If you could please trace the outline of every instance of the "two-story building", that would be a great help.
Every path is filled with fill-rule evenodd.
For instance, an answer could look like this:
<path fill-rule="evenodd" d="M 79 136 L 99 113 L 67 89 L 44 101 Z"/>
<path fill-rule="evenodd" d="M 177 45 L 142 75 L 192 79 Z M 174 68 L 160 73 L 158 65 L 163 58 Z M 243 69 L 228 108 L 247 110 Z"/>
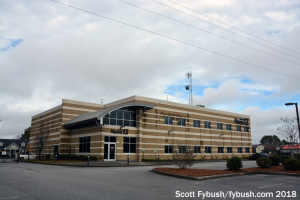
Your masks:
<path fill-rule="evenodd" d="M 168 101 L 138 96 L 133 96 L 106 104 L 100 104 L 83 102 L 63 99 L 62 104 L 32 117 L 30 145 L 30 151 L 34 151 L 34 136 L 39 130 L 41 123 L 49 132 L 49 136 L 47 147 L 42 154 L 56 153 L 65 154 L 90 155 L 97 156 L 99 159 L 107 161 L 122 160 L 126 160 L 129 154 L 130 160 L 157 159 L 158 154 L 161 159 L 172 159 L 172 152 L 178 150 L 178 146 L 192 146 L 193 150 L 196 155 L 195 159 L 210 159 L 229 158 L 233 156 L 249 156 L 252 152 L 252 148 L 250 122 L 250 116 L 206 108 L 202 106 L 194 106 Z"/>

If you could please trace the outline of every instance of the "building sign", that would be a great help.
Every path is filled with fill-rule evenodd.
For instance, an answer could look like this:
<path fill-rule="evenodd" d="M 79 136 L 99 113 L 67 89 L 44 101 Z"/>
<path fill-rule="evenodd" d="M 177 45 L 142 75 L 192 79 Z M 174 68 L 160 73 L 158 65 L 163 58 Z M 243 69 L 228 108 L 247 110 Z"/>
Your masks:
<path fill-rule="evenodd" d="M 127 135 L 131 132 L 130 131 L 129 129 L 111 129 L 111 132 L 109 133 L 120 134 Z"/>
<path fill-rule="evenodd" d="M 295 149 L 300 149 L 300 145 L 282 145 L 282 147 L 281 145 L 282 149 L 292 149 L 292 147 Z"/>
<path fill-rule="evenodd" d="M 248 118 L 242 119 L 243 118 L 239 119 L 235 118 L 235 121 L 234 122 L 238 124 L 247 125 L 249 124 L 249 119 Z"/>

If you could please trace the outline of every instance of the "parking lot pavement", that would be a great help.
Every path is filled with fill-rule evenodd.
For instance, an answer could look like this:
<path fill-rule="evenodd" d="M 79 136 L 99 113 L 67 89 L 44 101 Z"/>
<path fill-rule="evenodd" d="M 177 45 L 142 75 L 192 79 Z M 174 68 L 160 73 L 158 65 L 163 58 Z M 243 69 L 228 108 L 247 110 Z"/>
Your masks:
<path fill-rule="evenodd" d="M 23 163 L 9 162 L 7 163 L 0 163 L 0 170 L 1 174 L 0 185 L 0 199 L 94 199 L 178 199 L 175 195 L 192 196 L 191 199 L 203 199 L 203 194 L 212 195 L 226 195 L 225 199 L 246 199 L 246 197 L 233 197 L 233 195 L 245 195 L 248 193 L 254 195 L 273 195 L 273 197 L 263 197 L 259 198 L 253 197 L 247 199 L 275 199 L 275 195 L 283 196 L 292 195 L 296 192 L 296 196 L 289 199 L 299 199 L 299 177 L 271 175 L 260 174 L 209 180 L 203 181 L 197 181 L 182 179 L 156 174 L 149 171 L 154 167 L 148 166 L 122 167 L 81 168 L 64 166 L 40 165 L 29 163 Z M 211 163 L 207 162 L 205 167 L 211 169 L 217 169 L 219 164 L 223 170 L 225 162 Z M 196 163 L 195 168 L 203 167 L 202 163 Z M 256 162 L 242 162 L 246 165 L 252 165 Z M 218 197 L 206 197 L 205 199 L 221 199 Z M 285 199 L 278 197 L 277 199 Z"/>

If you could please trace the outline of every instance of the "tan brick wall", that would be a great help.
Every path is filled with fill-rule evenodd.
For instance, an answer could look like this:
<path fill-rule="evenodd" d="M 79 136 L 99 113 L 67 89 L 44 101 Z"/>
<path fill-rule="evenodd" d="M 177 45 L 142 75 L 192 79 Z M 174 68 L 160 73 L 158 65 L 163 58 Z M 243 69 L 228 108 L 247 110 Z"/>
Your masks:
<path fill-rule="evenodd" d="M 192 106 L 137 96 L 127 98 L 104 105 L 100 104 L 94 104 L 69 100 L 63 100 L 61 108 L 35 117 L 32 121 L 33 131 L 38 131 L 38 127 L 40 123 L 44 123 L 49 129 L 51 134 L 49 144 L 52 145 L 58 144 L 60 153 L 65 154 L 69 154 L 71 146 L 72 154 L 75 148 L 75 154 L 79 154 L 79 137 L 91 136 L 90 153 L 80 153 L 80 155 L 92 155 L 102 159 L 104 154 L 104 135 L 117 136 L 117 160 L 127 160 L 127 154 L 123 152 L 123 137 L 137 137 L 136 153 L 129 154 L 131 160 L 152 159 L 157 159 L 157 155 L 160 155 L 160 159 L 172 159 L 172 154 L 165 154 L 165 145 L 179 145 L 177 144 L 196 146 L 201 146 L 201 153 L 196 155 L 196 159 L 207 159 L 237 156 L 248 156 L 245 152 L 245 147 L 249 147 L 250 155 L 252 152 L 251 132 L 249 120 L 249 133 L 244 132 L 244 125 L 241 125 L 241 132 L 236 132 L 236 125 L 233 120 L 236 118 L 244 118 L 248 116 Z M 119 126 L 114 126 L 94 127 L 75 130 L 68 130 L 63 127 L 63 123 L 77 116 L 85 113 L 92 112 L 127 102 L 143 102 L 155 105 L 155 108 L 146 111 L 142 119 L 138 117 L 142 114 L 140 109 L 137 113 L 137 127 L 124 127 L 130 129 L 130 134 L 126 136 L 117 134 L 110 133 L 112 129 L 119 129 Z M 173 117 L 173 125 L 164 125 L 164 116 Z M 182 118 L 186 119 L 186 126 L 178 126 L 178 118 Z M 193 127 L 193 120 L 200 120 L 200 128 Z M 204 121 L 211 121 L 211 129 L 204 128 Z M 212 154 L 205 153 L 205 146 L 211 146 Z M 224 146 L 224 153 L 218 153 L 218 146 Z M 222 130 L 217 130 L 217 123 L 223 123 Z M 243 147 L 243 153 L 237 153 L 237 147 Z M 226 124 L 231 124 L 231 131 L 226 131 Z M 227 147 L 232 147 L 232 153 L 227 154 Z M 156 148 L 156 153 L 153 152 Z M 173 132 L 167 133 L 171 130 Z"/>

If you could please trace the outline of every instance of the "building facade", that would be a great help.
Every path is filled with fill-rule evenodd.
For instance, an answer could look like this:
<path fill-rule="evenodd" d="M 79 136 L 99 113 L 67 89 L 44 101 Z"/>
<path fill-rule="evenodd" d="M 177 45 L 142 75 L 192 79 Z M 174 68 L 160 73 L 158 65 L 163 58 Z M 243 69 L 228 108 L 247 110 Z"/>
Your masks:
<path fill-rule="evenodd" d="M 25 153 L 26 151 L 26 147 L 29 143 L 29 140 L 25 140 L 11 139 L 0 139 L 0 150 L 1 152 L 5 152 L 5 155 L 10 156 L 12 156 L 21 153 Z"/>
<path fill-rule="evenodd" d="M 172 152 L 178 150 L 178 146 L 184 147 L 188 145 L 192 147 L 196 155 L 195 159 L 212 159 L 229 158 L 233 156 L 243 157 L 252 154 L 252 148 L 250 122 L 250 116 L 210 109 L 204 107 L 194 106 L 162 100 L 137 96 L 127 98 L 106 104 L 97 104 L 63 99 L 61 105 L 36 115 L 32 117 L 30 145 L 30 152 L 35 152 L 35 134 L 39 132 L 41 125 L 49 131 L 49 138 L 43 154 L 51 154 L 52 156 L 57 153 L 62 154 L 93 155 L 104 161 L 126 160 L 129 154 L 130 160 L 157 159 L 158 154 L 161 159 L 172 159 Z"/>

